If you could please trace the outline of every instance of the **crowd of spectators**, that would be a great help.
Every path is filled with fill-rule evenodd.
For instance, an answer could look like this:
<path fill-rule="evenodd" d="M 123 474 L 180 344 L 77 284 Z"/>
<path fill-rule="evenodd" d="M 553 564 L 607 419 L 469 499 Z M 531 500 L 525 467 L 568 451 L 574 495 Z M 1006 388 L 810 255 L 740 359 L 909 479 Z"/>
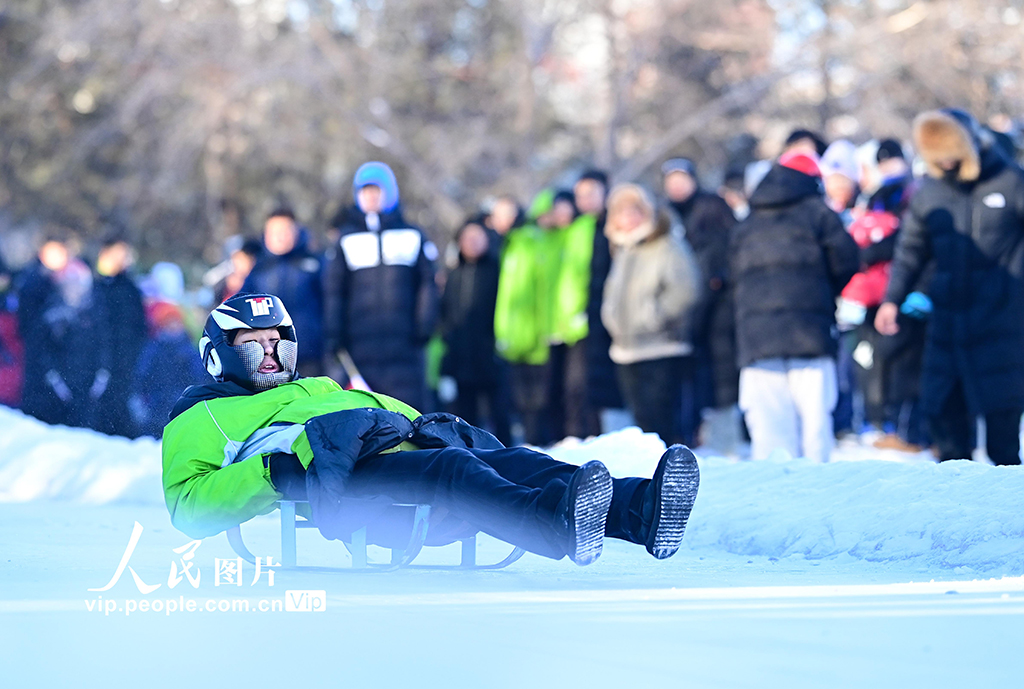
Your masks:
<path fill-rule="evenodd" d="M 545 187 L 525 206 L 511 195 L 488 199 L 455 230 L 444 259 L 429 235 L 405 219 L 396 175 L 382 162 L 365 163 L 354 175 L 351 197 L 324 232 L 310 231 L 284 206 L 267 215 L 261 238 L 231 238 L 223 262 L 206 273 L 206 287 L 218 302 L 238 292 L 273 293 L 289 307 L 301 345 L 298 371 L 393 395 L 424 411 L 443 408 L 492 431 L 502 442 L 546 446 L 569 436 L 584 438 L 633 423 L 665 440 L 737 453 L 748 438 L 750 457 L 760 460 L 779 450 L 826 462 L 838 436 L 871 430 L 877 446 L 914 452 L 932 446 L 940 459 L 970 457 L 977 442 L 975 419 L 984 417 L 987 455 L 998 464 L 1019 463 L 1019 428 L 1024 406 L 1024 178 L 1012 144 L 960 110 L 925 112 L 914 121 L 912 141 L 826 142 L 812 131 L 795 129 L 776 158 L 730 165 L 715 189 L 704 187 L 694 160 L 674 157 L 662 164 L 659 190 L 610 181 L 601 170 L 586 170 L 565 187 Z M 133 249 L 123 236 L 111 236 L 91 252 L 81 251 L 71 237 L 54 234 L 41 241 L 36 261 L 14 272 L 0 265 L 0 401 L 47 422 L 89 427 L 108 434 L 158 436 L 180 390 L 207 377 L 194 352 L 194 329 L 180 268 L 159 262 L 143 277 L 133 274 Z"/>

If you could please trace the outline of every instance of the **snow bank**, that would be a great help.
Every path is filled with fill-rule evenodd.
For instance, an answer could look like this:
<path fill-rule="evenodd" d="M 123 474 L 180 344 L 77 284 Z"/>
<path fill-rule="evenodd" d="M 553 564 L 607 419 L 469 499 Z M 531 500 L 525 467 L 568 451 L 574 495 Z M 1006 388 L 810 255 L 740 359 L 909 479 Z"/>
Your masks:
<path fill-rule="evenodd" d="M 819 559 L 847 556 L 868 561 L 918 561 L 924 566 L 996 574 L 1024 574 L 1024 468 L 996 467 L 973 462 L 889 461 L 871 458 L 887 455 L 866 447 L 859 454 L 847 452 L 842 457 L 862 461 L 840 461 L 822 465 L 781 457 L 777 461 L 737 462 L 715 457 L 701 458 L 701 487 L 683 546 L 694 551 L 721 551 L 750 556 Z M 138 502 L 162 505 L 160 445 L 152 439 L 126 440 L 84 430 L 48 426 L 12 410 L 0 409 L 0 502 L 22 502 L 54 498 L 81 504 Z M 593 458 L 603 461 L 615 476 L 651 476 L 665 445 L 656 437 L 631 428 L 587 441 L 566 443 L 551 451 L 555 457 L 578 465 Z"/>
<path fill-rule="evenodd" d="M 18 411 L 0 406 L 0 485 L 0 502 L 25 502 L 43 499 L 67 500 L 85 504 L 102 504 L 114 502 L 162 503 L 160 443 L 152 438 L 129 439 L 104 435 L 90 430 L 47 425 Z"/>
<path fill-rule="evenodd" d="M 736 462 L 720 458 L 701 458 L 701 487 L 683 545 L 692 550 L 712 549 L 750 556 L 824 558 L 846 555 L 869 561 L 915 560 L 929 566 L 1002 574 L 1024 574 L 1024 468 L 1000 467 L 965 461 L 938 463 L 930 461 L 896 462 L 868 458 L 882 453 L 866 448 L 858 460 L 819 464 L 786 458 L 777 461 Z M 657 438 L 630 429 L 554 451 L 560 458 L 574 463 L 601 458 L 615 476 L 651 474 L 663 446 Z"/>

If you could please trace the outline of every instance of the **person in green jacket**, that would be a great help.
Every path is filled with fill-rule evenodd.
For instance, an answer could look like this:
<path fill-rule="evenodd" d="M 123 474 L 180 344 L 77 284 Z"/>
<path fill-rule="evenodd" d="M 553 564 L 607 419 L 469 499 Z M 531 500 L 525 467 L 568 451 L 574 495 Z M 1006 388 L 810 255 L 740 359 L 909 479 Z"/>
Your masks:
<path fill-rule="evenodd" d="M 565 192 L 564 201 L 572 208 L 573 219 L 558 232 L 561 236 L 561 257 L 554 295 L 554 309 L 552 321 L 552 403 L 562 434 L 582 438 L 600 433 L 600 421 L 591 396 L 589 364 L 590 337 L 589 307 L 595 239 L 606 192 L 603 176 L 591 170 L 578 180 L 571 192 Z"/>
<path fill-rule="evenodd" d="M 580 566 L 600 557 L 604 535 L 642 544 L 658 559 L 677 551 L 697 492 L 699 477 L 695 456 L 684 446 L 673 446 L 663 455 L 653 478 L 612 479 L 603 464 L 594 460 L 578 468 L 524 448 L 505 448 L 490 435 L 449 414 L 421 414 L 402 402 L 380 394 L 343 390 L 330 378 L 298 379 L 295 370 L 298 343 L 288 311 L 274 294 L 239 294 L 217 307 L 209 317 L 199 346 L 204 365 L 217 382 L 187 389 L 180 399 L 163 434 L 163 479 L 165 500 L 174 526 L 194 539 L 211 536 L 273 509 L 279 499 L 307 499 L 312 517 L 325 537 L 344 538 L 366 525 L 367 513 L 347 509 L 346 500 L 427 504 L 447 511 L 449 518 L 540 555 L 559 559 L 567 555 Z"/>
<path fill-rule="evenodd" d="M 551 337 L 553 309 L 553 296 L 559 268 L 561 245 L 551 214 L 554 203 L 554 191 L 546 190 L 537 195 L 528 212 L 528 222 L 510 231 L 502 249 L 495 317 L 496 350 L 510 365 L 509 374 L 512 402 L 523 426 L 525 441 L 531 445 L 544 446 L 554 440 L 546 416 L 549 402 Z"/>

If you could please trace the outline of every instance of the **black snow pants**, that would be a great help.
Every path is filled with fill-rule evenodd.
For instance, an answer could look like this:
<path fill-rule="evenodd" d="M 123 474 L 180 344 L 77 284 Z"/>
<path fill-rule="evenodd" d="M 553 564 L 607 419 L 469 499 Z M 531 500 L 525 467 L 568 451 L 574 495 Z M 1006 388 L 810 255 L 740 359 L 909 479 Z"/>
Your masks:
<path fill-rule="evenodd" d="M 955 459 L 971 459 L 974 445 L 975 418 L 969 411 L 961 385 L 957 384 L 949 395 L 940 414 L 929 418 L 932 441 L 936 444 L 940 461 Z M 995 465 L 1020 465 L 1020 426 L 1023 410 L 1019 408 L 988 413 L 984 415 L 986 426 L 986 451 Z"/>
<path fill-rule="evenodd" d="M 523 426 L 524 442 L 537 446 L 549 445 L 554 439 L 547 413 L 551 368 L 549 364 L 538 365 L 520 364 L 512 364 L 509 369 L 511 398 L 514 407 Z"/>
<path fill-rule="evenodd" d="M 616 366 L 621 391 L 638 426 L 645 432 L 657 433 L 667 446 L 676 443 L 693 444 L 692 438 L 686 438 L 683 426 L 683 409 L 684 381 L 692 379 L 692 357 L 671 357 L 644 361 Z M 689 432 L 697 430 L 690 427 Z"/>
<path fill-rule="evenodd" d="M 492 536 L 540 555 L 560 559 L 567 554 L 568 536 L 559 513 L 559 505 L 566 493 L 568 482 L 577 467 L 525 448 L 506 448 L 489 450 L 448 447 L 440 449 L 407 451 L 381 454 L 359 461 L 346 484 L 345 497 L 372 498 L 384 496 L 398 503 L 426 504 L 446 510 L 454 518 Z M 613 496 L 606 527 L 606 536 L 642 544 L 641 505 L 649 478 L 613 479 Z"/>
<path fill-rule="evenodd" d="M 586 340 L 582 340 L 573 345 L 555 345 L 551 347 L 549 389 L 547 398 L 548 406 L 546 413 L 552 432 L 551 441 L 557 441 L 569 436 L 585 439 L 600 433 L 600 421 L 596 409 L 592 406 L 588 390 L 588 368 Z"/>

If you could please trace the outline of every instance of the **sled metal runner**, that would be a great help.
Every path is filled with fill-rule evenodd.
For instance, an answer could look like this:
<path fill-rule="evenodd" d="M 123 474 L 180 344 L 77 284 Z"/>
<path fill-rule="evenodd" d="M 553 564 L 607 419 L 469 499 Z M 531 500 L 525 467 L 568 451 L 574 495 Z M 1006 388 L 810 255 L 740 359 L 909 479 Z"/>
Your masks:
<path fill-rule="evenodd" d="M 458 539 L 461 545 L 461 562 L 457 565 L 435 565 L 417 564 L 413 562 L 424 547 L 429 526 L 431 509 L 429 505 L 396 505 L 414 510 L 413 522 L 408 543 L 402 548 L 391 548 L 391 561 L 387 563 L 370 562 L 368 557 L 365 527 L 354 532 L 350 542 L 343 542 L 353 558 L 350 568 L 297 565 L 296 530 L 306 528 L 316 528 L 315 522 L 296 514 L 296 504 L 304 501 L 282 500 L 278 502 L 281 516 L 281 561 L 284 568 L 305 571 L 330 572 L 374 572 L 391 571 L 404 568 L 451 570 L 491 570 L 504 568 L 520 559 L 526 552 L 516 546 L 507 557 L 495 564 L 476 564 L 476 535 Z M 228 540 L 234 552 L 245 561 L 255 565 L 255 558 L 243 541 L 240 524 L 226 531 Z"/>

